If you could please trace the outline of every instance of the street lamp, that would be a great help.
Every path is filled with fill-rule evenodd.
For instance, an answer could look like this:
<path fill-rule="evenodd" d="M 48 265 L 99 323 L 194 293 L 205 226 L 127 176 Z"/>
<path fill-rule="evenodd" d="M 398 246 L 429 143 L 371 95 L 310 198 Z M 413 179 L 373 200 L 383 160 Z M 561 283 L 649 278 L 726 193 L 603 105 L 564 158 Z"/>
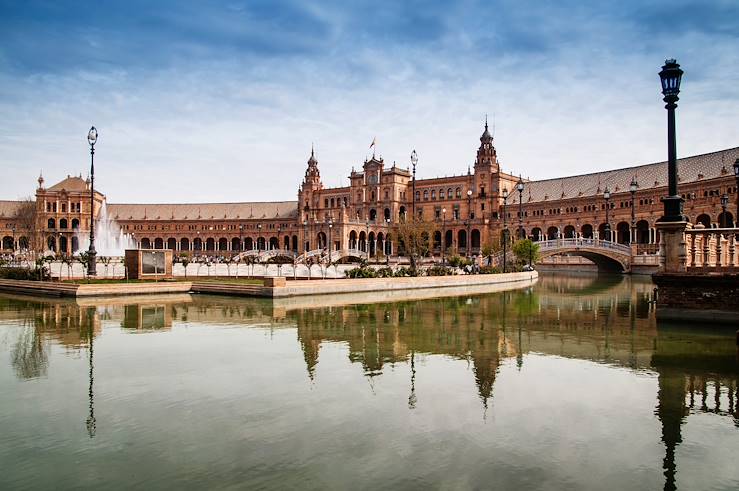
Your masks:
<path fill-rule="evenodd" d="M 416 212 L 415 208 L 416 196 L 415 190 L 416 178 L 416 168 L 418 161 L 418 157 L 416 152 L 414 148 L 411 154 L 412 171 L 412 208 L 413 220 L 417 219 L 416 218 Z"/>
<path fill-rule="evenodd" d="M 611 232 L 609 219 L 610 201 L 610 197 L 611 195 L 608 187 L 606 187 L 604 191 L 603 196 L 606 202 L 606 222 L 604 230 L 606 236 L 606 240 L 611 241 Z"/>
<path fill-rule="evenodd" d="M 332 261 L 331 258 L 331 252 L 332 244 L 331 246 L 332 238 L 332 230 L 333 224 L 331 220 L 332 219 L 329 219 L 328 224 L 329 234 L 327 244 L 329 256 L 329 267 Z"/>
<path fill-rule="evenodd" d="M 239 246 L 238 251 L 241 252 L 243 248 L 243 231 L 244 227 L 242 223 L 241 225 L 240 223 L 239 228 L 240 233 L 239 238 Z"/>
<path fill-rule="evenodd" d="M 668 196 L 663 198 L 664 208 L 664 215 L 658 221 L 667 222 L 677 222 L 688 221 L 683 215 L 683 199 L 678 193 L 678 181 L 675 119 L 675 115 L 680 87 L 681 78 L 684 73 L 675 59 L 667 59 L 659 74 L 661 82 L 663 97 L 668 114 Z"/>
<path fill-rule="evenodd" d="M 95 237 L 94 233 L 95 229 L 94 220 L 94 202 L 95 198 L 94 193 L 94 147 L 98 138 L 98 133 L 95 127 L 93 125 L 89 131 L 87 137 L 90 148 L 91 161 L 90 176 L 91 183 L 90 190 L 91 194 L 90 199 L 91 210 L 90 211 L 90 242 L 88 252 L 88 276 L 96 276 L 96 262 Z"/>
<path fill-rule="evenodd" d="M 524 238 L 523 224 L 522 199 L 522 195 L 524 188 L 524 184 L 520 176 L 516 186 L 519 194 L 519 229 L 518 234 L 520 239 Z"/>
<path fill-rule="evenodd" d="M 446 233 L 445 226 L 446 212 L 446 208 L 442 208 L 442 239 L 441 243 L 442 253 L 442 266 L 445 266 L 445 241 Z"/>
<path fill-rule="evenodd" d="M 629 190 L 631 194 L 631 236 L 630 243 L 636 242 L 636 232 L 635 209 L 635 194 L 639 186 L 636 180 L 636 176 L 634 176 L 629 186 Z"/>
<path fill-rule="evenodd" d="M 472 206 L 471 202 L 473 191 L 470 189 L 467 190 L 468 204 L 468 212 L 467 229 L 466 256 L 470 258 L 471 252 L 471 222 L 473 214 L 472 211 Z"/>
<path fill-rule="evenodd" d="M 260 223 L 258 224 L 257 225 L 258 232 L 257 243 L 257 249 L 259 252 L 259 239 L 261 238 L 261 234 L 262 224 Z"/>
<path fill-rule="evenodd" d="M 729 198 L 727 194 L 723 194 L 720 199 L 721 207 L 722 207 L 721 224 L 721 228 L 726 228 L 727 226 L 727 220 L 726 211 L 729 200 Z"/>
<path fill-rule="evenodd" d="M 503 197 L 504 201 L 503 206 L 503 272 L 506 273 L 507 265 L 507 230 L 506 217 L 507 213 L 506 209 L 507 207 L 508 191 L 505 187 L 502 192 Z"/>
<path fill-rule="evenodd" d="M 369 263 L 370 257 L 369 236 L 369 218 L 366 222 L 366 235 L 365 239 L 366 255 L 367 262 Z"/>
<path fill-rule="evenodd" d="M 306 220 L 303 221 L 304 241 L 304 252 L 308 252 L 307 230 L 308 221 Z"/>

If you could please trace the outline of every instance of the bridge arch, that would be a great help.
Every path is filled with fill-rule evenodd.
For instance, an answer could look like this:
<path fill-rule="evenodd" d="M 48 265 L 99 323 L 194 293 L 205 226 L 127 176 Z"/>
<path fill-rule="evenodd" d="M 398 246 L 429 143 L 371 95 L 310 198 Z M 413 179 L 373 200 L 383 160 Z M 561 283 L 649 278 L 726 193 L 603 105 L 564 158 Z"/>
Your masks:
<path fill-rule="evenodd" d="M 629 247 L 621 244 L 605 241 L 579 238 L 581 239 L 568 239 L 550 240 L 540 243 L 540 253 L 541 259 L 557 255 L 571 255 L 583 257 L 593 262 L 597 266 L 599 271 L 608 272 L 630 272 L 631 252 Z"/>

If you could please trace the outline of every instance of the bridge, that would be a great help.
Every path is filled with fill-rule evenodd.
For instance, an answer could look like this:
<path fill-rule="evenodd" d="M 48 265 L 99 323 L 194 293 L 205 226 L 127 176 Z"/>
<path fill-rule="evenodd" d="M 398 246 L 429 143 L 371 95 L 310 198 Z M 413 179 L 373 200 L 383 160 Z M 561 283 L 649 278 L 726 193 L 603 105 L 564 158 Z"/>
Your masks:
<path fill-rule="evenodd" d="M 541 259 L 552 256 L 564 254 L 581 256 L 595 263 L 599 270 L 615 272 L 630 272 L 633 260 L 632 248 L 630 246 L 610 241 L 590 238 L 563 238 L 537 242 L 540 252 Z"/>

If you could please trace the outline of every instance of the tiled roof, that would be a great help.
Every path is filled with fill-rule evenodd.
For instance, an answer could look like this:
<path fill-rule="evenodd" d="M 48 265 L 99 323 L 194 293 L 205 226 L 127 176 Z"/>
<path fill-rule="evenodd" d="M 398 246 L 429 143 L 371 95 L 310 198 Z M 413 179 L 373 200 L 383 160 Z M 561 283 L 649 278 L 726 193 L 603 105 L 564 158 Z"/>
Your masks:
<path fill-rule="evenodd" d="M 295 218 L 297 214 L 297 201 L 285 201 L 283 202 L 252 202 L 230 203 L 170 204 L 107 204 L 108 216 L 120 220 L 157 220 L 178 220 L 259 219 L 268 219 Z"/>
<path fill-rule="evenodd" d="M 5 218 L 14 217 L 17 211 L 20 207 L 23 201 L 0 200 L 0 216 Z"/>
<path fill-rule="evenodd" d="M 542 202 L 588 196 L 601 195 L 607 186 L 612 194 L 617 193 L 628 192 L 632 178 L 636 177 L 640 190 L 667 186 L 667 162 L 660 162 L 632 167 L 567 177 L 527 182 L 523 194 L 523 202 Z M 732 165 L 739 156 L 739 147 L 678 159 L 678 175 L 680 184 L 717 178 L 733 174 Z M 509 203 L 518 203 L 518 192 L 511 192 Z"/>
<path fill-rule="evenodd" d="M 63 190 L 70 191 L 87 191 L 87 184 L 85 180 L 80 177 L 76 176 L 68 176 L 64 180 L 46 189 L 49 191 L 59 191 Z"/>

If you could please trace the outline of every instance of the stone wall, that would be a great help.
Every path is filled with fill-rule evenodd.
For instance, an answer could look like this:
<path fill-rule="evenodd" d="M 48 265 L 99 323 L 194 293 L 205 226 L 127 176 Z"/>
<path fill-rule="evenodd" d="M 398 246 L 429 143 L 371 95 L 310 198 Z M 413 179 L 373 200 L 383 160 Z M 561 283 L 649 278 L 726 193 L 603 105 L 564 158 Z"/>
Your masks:
<path fill-rule="evenodd" d="M 687 321 L 739 322 L 739 274 L 715 275 L 700 275 L 685 273 L 657 273 L 652 276 L 654 283 L 658 286 L 657 305 L 657 319 L 663 319 Z"/>

